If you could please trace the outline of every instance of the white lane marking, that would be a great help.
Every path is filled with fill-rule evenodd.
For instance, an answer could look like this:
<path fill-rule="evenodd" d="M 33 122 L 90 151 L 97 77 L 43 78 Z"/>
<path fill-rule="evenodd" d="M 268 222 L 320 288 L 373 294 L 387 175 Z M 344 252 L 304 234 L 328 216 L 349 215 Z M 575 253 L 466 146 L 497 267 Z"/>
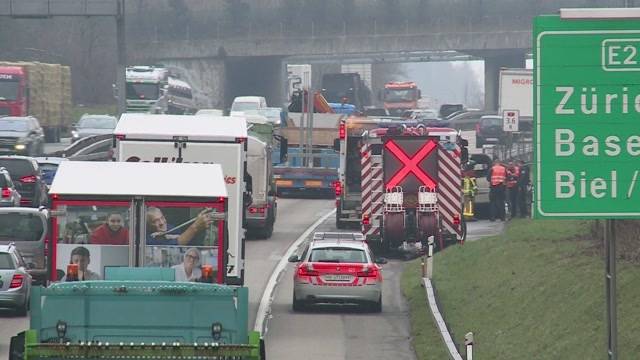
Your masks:
<path fill-rule="evenodd" d="M 269 279 L 261 298 L 257 313 L 254 331 L 259 331 L 264 338 L 268 330 L 266 326 L 267 322 L 267 317 L 270 316 L 271 308 L 276 287 L 280 277 L 286 268 L 288 263 L 288 259 L 306 238 L 320 225 L 329 217 L 334 214 L 336 210 L 334 209 L 325 214 L 313 224 L 306 229 L 304 233 L 299 236 L 290 246 L 285 253 L 276 266 Z"/>

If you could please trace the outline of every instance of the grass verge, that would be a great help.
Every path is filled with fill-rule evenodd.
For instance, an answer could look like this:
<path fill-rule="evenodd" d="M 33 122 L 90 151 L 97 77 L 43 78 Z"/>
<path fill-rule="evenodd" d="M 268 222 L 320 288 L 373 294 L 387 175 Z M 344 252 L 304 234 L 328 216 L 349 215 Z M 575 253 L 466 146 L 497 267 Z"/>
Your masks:
<path fill-rule="evenodd" d="M 588 239 L 589 223 L 579 221 L 515 220 L 510 222 L 504 235 L 451 247 L 434 257 L 434 281 L 442 311 L 456 342 L 460 343 L 466 332 L 473 331 L 475 339 L 474 356 L 481 359 L 594 359 L 606 357 L 604 263 L 598 252 L 593 251 L 593 241 Z M 636 359 L 640 351 L 640 343 L 635 336 L 640 330 L 640 308 L 636 306 L 640 295 L 640 266 L 618 261 L 618 327 L 619 359 Z M 420 264 L 419 260 L 409 263 L 403 275 L 403 290 L 410 304 L 414 345 L 419 359 L 445 359 L 447 355 L 438 355 L 445 351 L 426 304 L 424 289 L 419 286 Z"/>

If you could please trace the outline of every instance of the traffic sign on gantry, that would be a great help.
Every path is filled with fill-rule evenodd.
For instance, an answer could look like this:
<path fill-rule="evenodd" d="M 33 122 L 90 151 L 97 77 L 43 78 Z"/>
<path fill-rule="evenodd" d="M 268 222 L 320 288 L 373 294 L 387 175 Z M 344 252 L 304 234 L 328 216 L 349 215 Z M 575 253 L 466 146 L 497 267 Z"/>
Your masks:
<path fill-rule="evenodd" d="M 627 218 L 640 217 L 640 19 L 632 18 L 637 9 L 628 9 L 624 12 L 610 12 L 606 9 L 573 9 L 556 16 L 539 16 L 534 21 L 534 119 L 535 123 L 534 210 L 536 217 L 597 218 Z"/>

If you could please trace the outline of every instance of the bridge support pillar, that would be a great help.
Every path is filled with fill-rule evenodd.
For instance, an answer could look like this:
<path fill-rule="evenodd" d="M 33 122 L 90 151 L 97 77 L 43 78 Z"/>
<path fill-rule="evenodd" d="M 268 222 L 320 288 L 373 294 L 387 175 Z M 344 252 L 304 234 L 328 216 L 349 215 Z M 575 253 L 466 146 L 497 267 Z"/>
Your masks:
<path fill-rule="evenodd" d="M 516 52 L 493 57 L 484 57 L 484 64 L 485 110 L 498 111 L 499 93 L 499 71 L 501 67 L 516 68 L 525 68 L 525 53 Z"/>

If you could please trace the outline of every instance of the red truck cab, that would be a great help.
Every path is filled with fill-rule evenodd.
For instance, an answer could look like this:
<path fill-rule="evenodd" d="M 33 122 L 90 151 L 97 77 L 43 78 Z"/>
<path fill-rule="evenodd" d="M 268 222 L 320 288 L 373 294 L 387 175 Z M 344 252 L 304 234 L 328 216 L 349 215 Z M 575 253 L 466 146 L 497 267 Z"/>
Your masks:
<path fill-rule="evenodd" d="M 6 115 L 11 116 L 26 116 L 27 114 L 28 103 L 27 98 L 27 74 L 23 67 L 16 66 L 0 66 L 0 116 Z"/>

